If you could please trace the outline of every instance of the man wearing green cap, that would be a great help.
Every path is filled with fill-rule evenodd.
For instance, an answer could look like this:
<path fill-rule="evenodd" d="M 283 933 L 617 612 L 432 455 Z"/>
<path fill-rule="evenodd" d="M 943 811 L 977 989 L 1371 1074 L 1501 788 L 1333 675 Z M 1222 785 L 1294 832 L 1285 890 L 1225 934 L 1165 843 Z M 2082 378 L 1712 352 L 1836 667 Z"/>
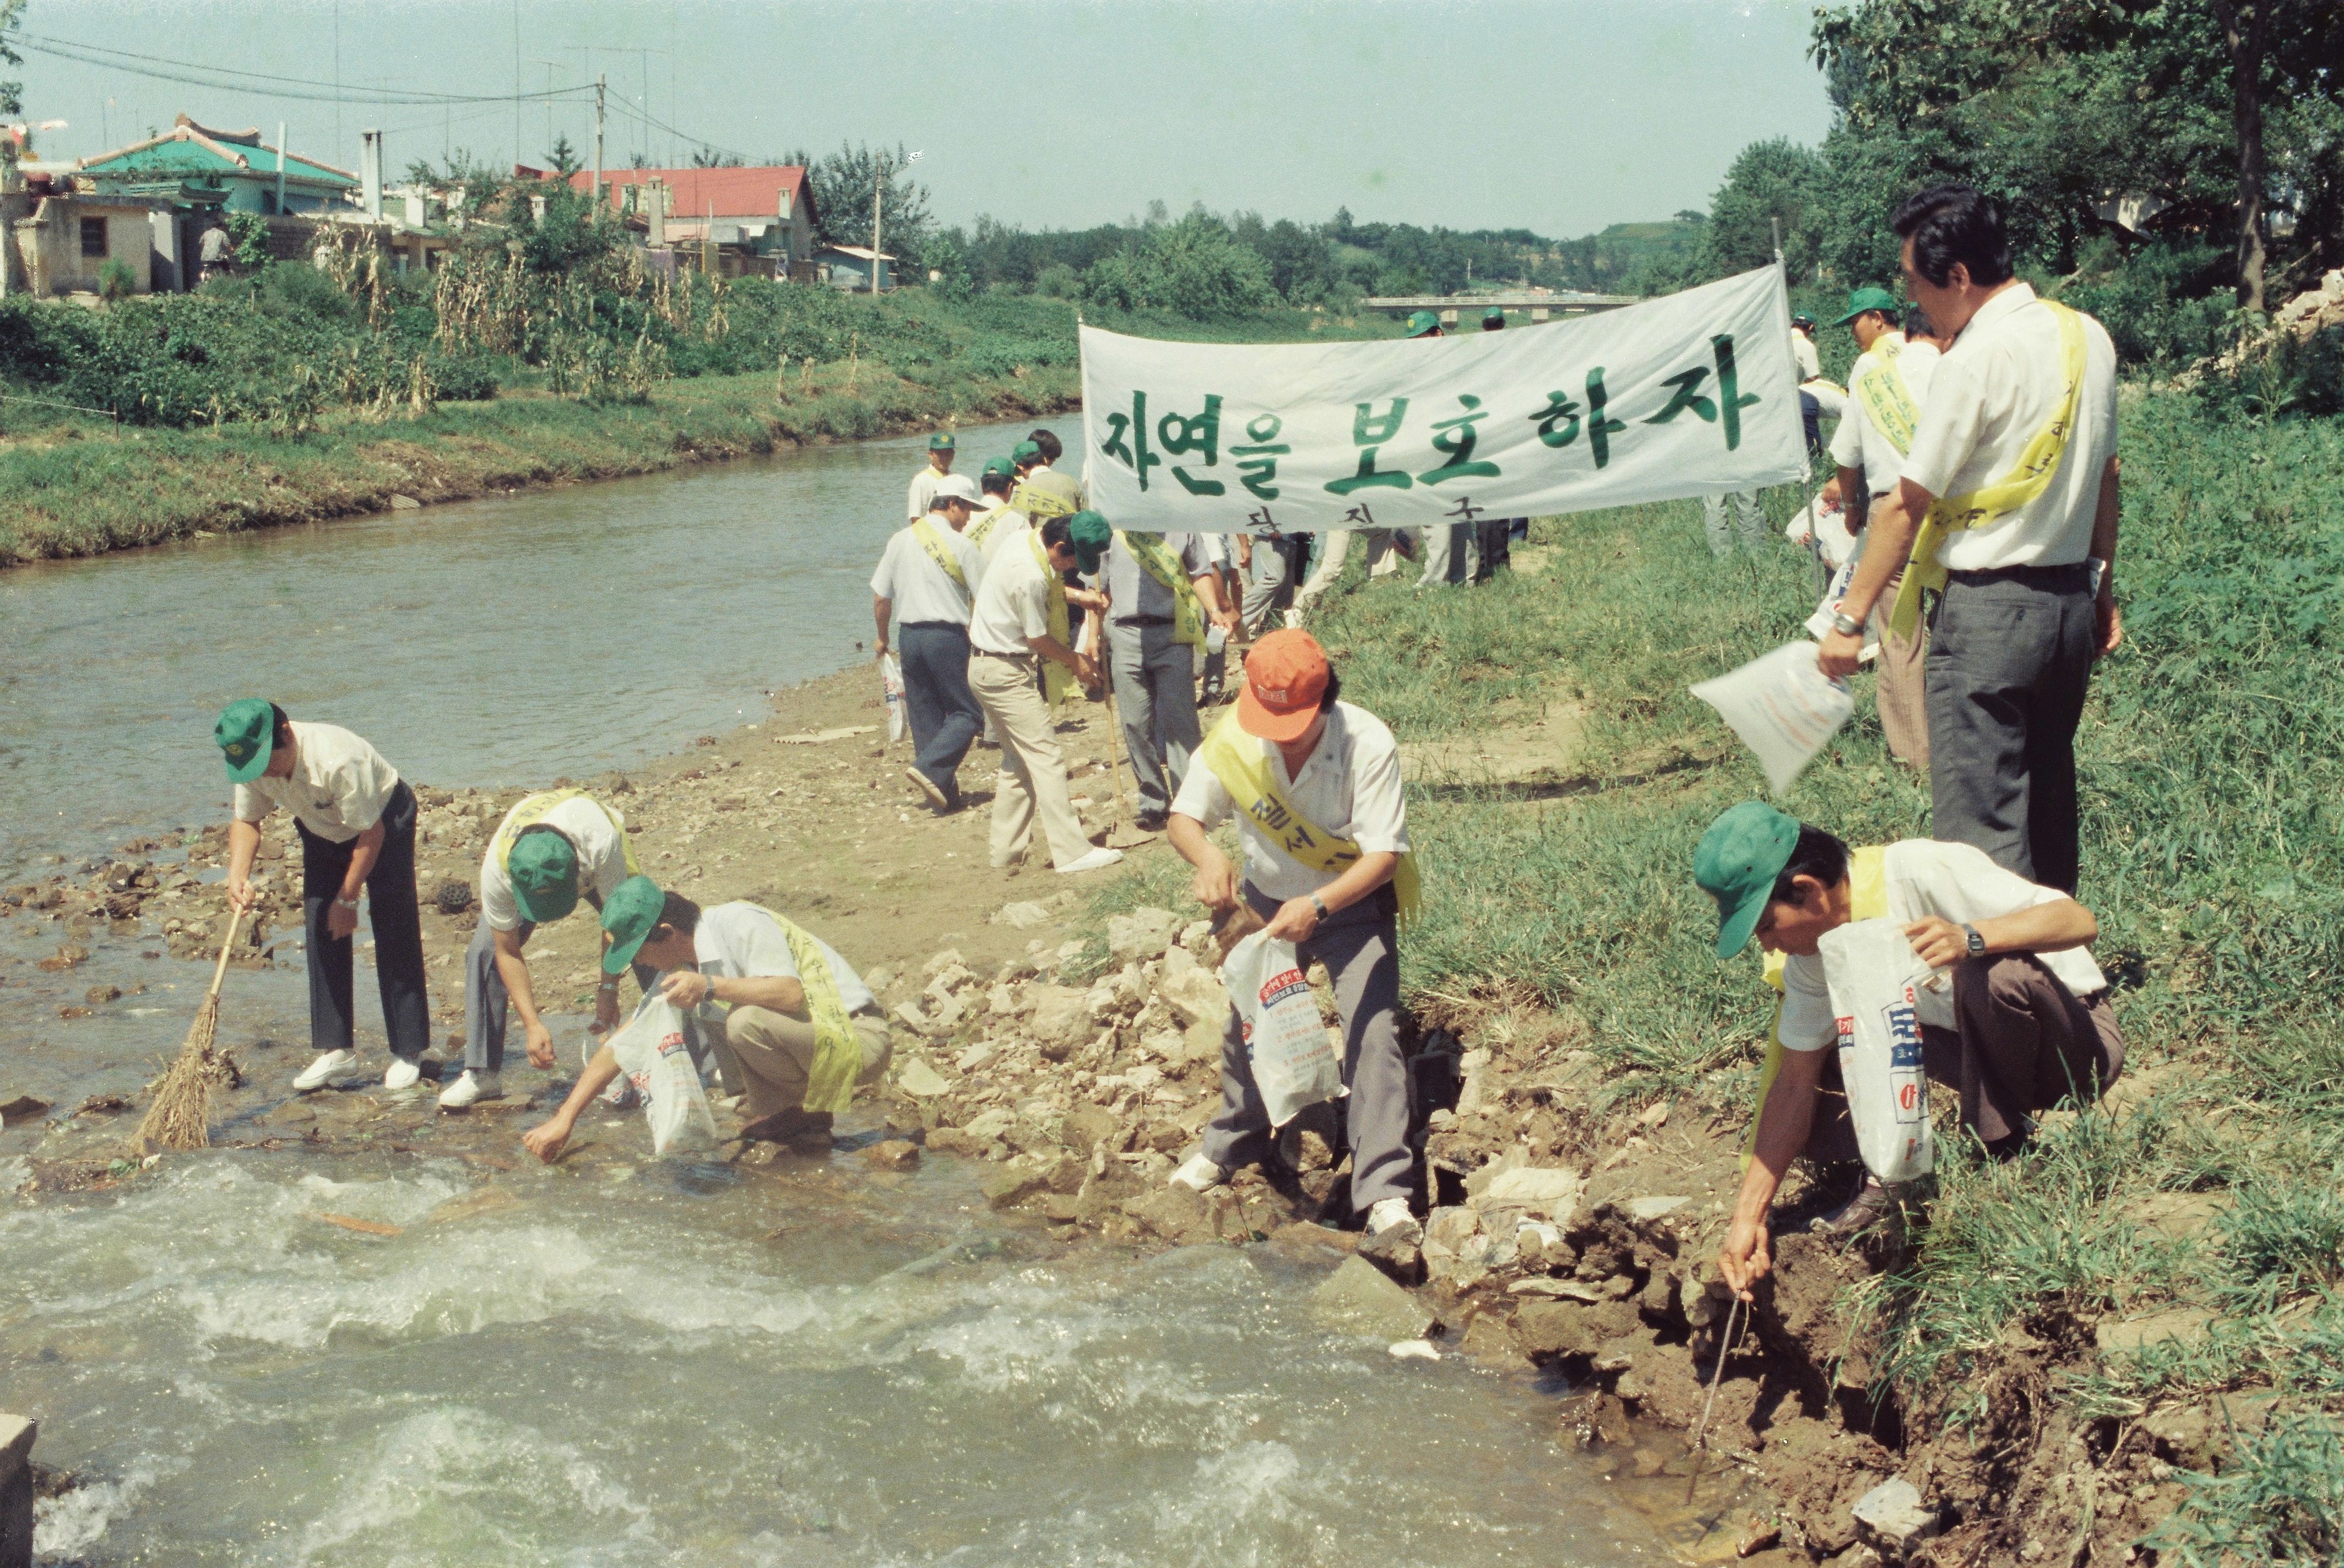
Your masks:
<path fill-rule="evenodd" d="M 998 457 L 985 460 L 978 481 L 983 505 L 972 517 L 963 535 L 975 545 L 988 564 L 1002 541 L 1025 526 L 1025 518 L 1009 505 L 1009 497 L 1017 479 L 1012 459 Z"/>
<path fill-rule="evenodd" d="M 1428 309 L 1419 309 L 1411 312 L 1408 319 L 1404 337 L 1410 339 L 1424 338 L 1437 338 L 1445 335 L 1437 314 Z"/>
<path fill-rule="evenodd" d="M 871 988 L 834 948 L 768 908 L 744 901 L 702 908 L 680 894 L 662 891 L 648 876 L 634 875 L 619 885 L 603 907 L 604 973 L 612 976 L 632 964 L 657 973 L 656 986 L 669 1005 L 720 1026 L 744 1078 L 744 1140 L 826 1139 L 836 1115 L 845 1110 L 856 1088 L 877 1081 L 890 1059 L 893 1044 Z M 524 1136 L 525 1148 L 549 1162 L 560 1153 L 587 1105 L 619 1076 L 615 1053 L 606 1045 L 596 1053 L 556 1115 Z"/>
<path fill-rule="evenodd" d="M 1861 353 L 1850 375 L 1848 404 L 1829 449 L 1837 470 L 1824 500 L 1843 505 L 1850 531 L 1861 533 L 1873 505 L 1895 491 L 1942 347 L 1925 336 L 1915 338 L 1899 330 L 1898 306 L 1888 291 L 1873 286 L 1851 292 L 1847 311 L 1834 324 L 1849 326 Z M 1878 640 L 1876 702 L 1884 734 L 1894 756 L 1925 772 L 1930 764 L 1925 685 L 1925 627 L 1917 624 L 1902 635 L 1884 624 L 1901 580 L 1901 572 L 1890 580 L 1871 616 Z"/>
<path fill-rule="evenodd" d="M 2025 881 L 1970 845 L 1916 839 L 1854 850 L 1830 834 L 1753 800 L 1721 814 L 1695 850 L 1694 878 L 1720 908 L 1719 957 L 1734 957 L 1753 935 L 1769 955 L 1780 955 L 1780 1000 L 1748 1164 L 1719 1265 L 1729 1285 L 1743 1294 L 1771 1269 L 1767 1228 L 1773 1198 L 1793 1157 L 1844 1166 L 1858 1151 L 1834 1050 L 1840 1032 L 1818 945 L 1826 933 L 1853 921 L 1890 918 L 1936 977 L 1912 989 L 1927 1076 L 1958 1088 L 1961 1122 L 1996 1159 L 2016 1155 L 2032 1129 L 2031 1115 L 2071 1096 L 2096 1096 L 2118 1077 L 2124 1052 L 2103 975 L 2086 950 L 2099 931 L 2094 916 L 2065 893 Z M 1886 1212 L 1888 1194 L 1869 1179 L 1849 1204 L 1821 1227 L 1851 1234 Z"/>
<path fill-rule="evenodd" d="M 911 481 L 908 496 L 908 521 L 916 521 L 927 514 L 937 483 L 950 473 L 955 455 L 955 440 L 950 432 L 937 432 L 930 437 L 927 466 L 918 472 Z"/>
<path fill-rule="evenodd" d="M 1020 478 L 1011 495 L 1010 505 L 1031 521 L 1054 516 L 1070 516 L 1087 508 L 1086 495 L 1080 481 L 1058 471 L 1054 466 L 1063 452 L 1063 445 L 1053 431 L 1038 427 L 1015 450 L 1015 455 L 1030 453 L 1030 457 L 1019 456 Z"/>
<path fill-rule="evenodd" d="M 1030 845 L 1037 813 L 1054 867 L 1063 875 L 1096 870 L 1121 861 L 1120 851 L 1091 847 L 1071 802 L 1062 754 L 1054 735 L 1052 710 L 1076 681 L 1088 687 L 1098 678 L 1095 663 L 1076 649 L 1064 573 L 1071 569 L 1096 574 L 1112 533 L 1105 519 L 1092 511 L 1067 517 L 1046 517 L 994 557 L 976 597 L 970 626 L 969 684 L 1003 748 L 991 831 L 991 864 L 1004 868 L 1022 859 Z"/>
<path fill-rule="evenodd" d="M 979 499 L 975 487 L 964 476 L 949 476 L 938 483 L 929 515 L 891 536 L 873 579 L 876 657 L 886 658 L 892 640 L 900 663 L 915 760 L 905 777 L 938 814 L 959 810 L 958 769 L 985 719 L 967 686 L 968 626 L 975 590 L 985 573 L 984 557 L 964 533 Z"/>
<path fill-rule="evenodd" d="M 412 791 L 374 747 L 346 729 L 316 723 L 294 723 L 273 703 L 254 697 L 231 703 L 219 714 L 215 732 L 234 790 L 227 876 L 227 896 L 237 908 L 249 908 L 255 898 L 248 880 L 265 818 L 279 805 L 292 813 L 302 850 L 303 896 L 313 1061 L 296 1079 L 296 1088 L 308 1091 L 350 1074 L 356 1068 L 352 942 L 362 889 L 369 901 L 378 979 L 391 1059 L 384 1087 L 400 1090 L 415 1085 L 430 1031 L 414 865 L 416 804 Z"/>
<path fill-rule="evenodd" d="M 581 896 L 598 912 L 625 878 L 641 871 L 621 814 L 578 789 L 557 789 L 527 795 L 508 813 L 490 840 L 479 875 L 481 917 L 465 959 L 466 1040 L 463 1074 L 439 1096 L 440 1109 L 453 1110 L 502 1097 L 500 1077 L 510 1011 L 520 1012 L 529 1061 L 541 1069 L 555 1066 L 552 1037 L 536 1005 L 531 973 L 523 951 L 538 926 L 568 916 Z M 618 1019 L 618 981 L 610 976 L 597 988 L 595 1019 L 598 1030 L 608 1030 Z"/>

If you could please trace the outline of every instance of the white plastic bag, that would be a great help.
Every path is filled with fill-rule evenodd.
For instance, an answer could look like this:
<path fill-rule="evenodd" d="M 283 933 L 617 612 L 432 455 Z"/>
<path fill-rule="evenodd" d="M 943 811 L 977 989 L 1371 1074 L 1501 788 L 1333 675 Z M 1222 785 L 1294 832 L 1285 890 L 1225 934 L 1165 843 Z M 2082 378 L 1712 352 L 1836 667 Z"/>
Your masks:
<path fill-rule="evenodd" d="M 1838 1027 L 1840 1067 L 1859 1149 L 1866 1168 L 1884 1183 L 1907 1182 L 1932 1170 L 1934 1155 L 1918 1009 L 1918 991 L 1938 980 L 1934 971 L 1915 954 L 1899 921 L 1879 918 L 1844 925 L 1823 936 L 1818 946 Z"/>
<path fill-rule="evenodd" d="M 1799 642 L 1784 645 L 1723 676 L 1690 687 L 1693 694 L 1711 704 L 1756 755 L 1774 793 L 1782 793 L 1845 722 L 1853 711 L 1853 697 L 1844 684 L 1821 673 L 1816 643 Z"/>
<path fill-rule="evenodd" d="M 1833 619 L 1851 583 L 1861 558 L 1859 554 L 1844 561 L 1834 572 L 1818 608 L 1804 623 L 1807 631 L 1818 642 L 1833 630 Z M 1881 606 L 1876 605 L 1864 622 L 1864 635 L 1859 656 L 1864 661 L 1875 660 L 1879 652 L 1879 625 Z"/>
<path fill-rule="evenodd" d="M 890 744 L 902 740 L 906 733 L 907 718 L 904 686 L 899 658 L 891 651 L 880 657 L 879 666 L 887 716 L 887 734 Z"/>
<path fill-rule="evenodd" d="M 641 1001 L 631 1019 L 608 1043 L 623 1075 L 641 1100 L 652 1135 L 654 1155 L 706 1149 L 717 1144 L 717 1130 L 700 1076 L 685 1040 L 683 1015 L 654 989 Z"/>
<path fill-rule="evenodd" d="M 1307 1107 L 1345 1095 L 1339 1060 L 1292 944 L 1270 938 L 1265 931 L 1257 931 L 1235 944 L 1221 968 L 1221 977 L 1239 1014 L 1256 1081 L 1273 1128 L 1281 1127 Z"/>

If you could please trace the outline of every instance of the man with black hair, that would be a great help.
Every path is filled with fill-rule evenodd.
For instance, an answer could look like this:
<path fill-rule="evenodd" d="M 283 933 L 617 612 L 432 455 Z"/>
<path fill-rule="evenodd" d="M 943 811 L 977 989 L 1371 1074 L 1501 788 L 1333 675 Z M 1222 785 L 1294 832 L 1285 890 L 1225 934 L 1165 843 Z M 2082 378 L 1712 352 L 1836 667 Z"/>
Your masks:
<path fill-rule="evenodd" d="M 1855 668 L 1864 619 L 1901 565 L 1905 572 L 1889 622 L 1902 635 L 1918 623 L 1922 590 L 1938 591 L 1925 670 L 1935 833 L 1977 847 L 2022 878 L 2071 891 L 2078 878 L 2078 816 L 2073 743 L 2094 663 L 2122 640 L 2112 581 L 2119 522 L 2114 345 L 2096 320 L 2045 298 L 2016 277 L 2001 212 L 1988 197 L 1965 186 L 1942 186 L 1913 196 L 1894 215 L 1908 291 L 1951 345 L 1938 361 L 1897 489 L 1874 509 L 1865 554 L 1819 653 L 1824 673 L 1841 677 Z"/>
<path fill-rule="evenodd" d="M 975 587 L 982 580 L 986 563 L 977 546 L 963 535 L 978 501 L 976 488 L 965 476 L 950 475 L 937 482 L 928 514 L 891 536 L 871 583 L 874 599 L 875 657 L 884 660 L 894 639 L 903 677 L 906 709 L 915 755 L 905 778 L 939 815 L 959 810 L 957 769 L 983 726 L 985 718 L 966 683 L 970 647 L 967 632 Z"/>
<path fill-rule="evenodd" d="M 362 892 L 370 903 L 378 980 L 391 1060 L 382 1081 L 394 1091 L 415 1086 L 430 1030 L 415 874 L 416 800 L 412 791 L 371 744 L 338 726 L 292 720 L 272 701 L 250 697 L 231 703 L 219 713 L 215 731 L 233 788 L 233 814 L 228 832 L 227 897 L 237 909 L 249 909 L 257 899 L 248 879 L 260 842 L 260 824 L 279 805 L 292 814 L 302 852 L 304 938 L 314 1059 L 294 1080 L 298 1090 L 317 1089 L 356 1070 L 352 945 Z"/>
<path fill-rule="evenodd" d="M 1766 1063 L 1751 1153 L 1719 1265 L 1727 1282 L 1743 1294 L 1769 1270 L 1768 1219 L 1773 1198 L 1793 1157 L 1848 1168 L 1858 1150 L 1834 1047 L 1840 1032 L 1818 946 L 1824 935 L 1854 920 L 1895 919 L 1916 956 L 1941 976 L 1913 990 L 1926 1074 L 1958 1089 L 1961 1124 L 1997 1159 L 2022 1148 L 2036 1113 L 2068 1098 L 2095 1098 L 2120 1074 L 2124 1047 L 2108 999 L 2107 982 L 2087 951 L 2099 931 L 2093 915 L 2064 892 L 2026 881 L 1969 845 L 1917 839 L 1854 850 L 1830 834 L 1753 800 L 1721 814 L 1695 850 L 1694 880 L 1719 905 L 1718 957 L 1734 957 L 1754 935 L 1770 956 L 1769 977 L 1782 996 Z M 1890 1195 L 1871 1179 L 1822 1228 L 1849 1235 L 1885 1215 Z"/>

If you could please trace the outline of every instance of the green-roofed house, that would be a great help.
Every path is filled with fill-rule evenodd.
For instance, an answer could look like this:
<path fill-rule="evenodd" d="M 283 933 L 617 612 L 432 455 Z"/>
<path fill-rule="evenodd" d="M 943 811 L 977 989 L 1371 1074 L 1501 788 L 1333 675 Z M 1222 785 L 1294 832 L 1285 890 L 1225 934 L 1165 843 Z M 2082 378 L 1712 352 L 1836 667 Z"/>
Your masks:
<path fill-rule="evenodd" d="M 80 160 L 79 170 L 106 194 L 165 203 L 182 208 L 207 208 L 263 214 L 303 214 L 349 208 L 360 183 L 357 175 L 262 143 L 258 128 L 232 132 L 208 128 L 181 114 L 169 132 L 105 155 Z"/>

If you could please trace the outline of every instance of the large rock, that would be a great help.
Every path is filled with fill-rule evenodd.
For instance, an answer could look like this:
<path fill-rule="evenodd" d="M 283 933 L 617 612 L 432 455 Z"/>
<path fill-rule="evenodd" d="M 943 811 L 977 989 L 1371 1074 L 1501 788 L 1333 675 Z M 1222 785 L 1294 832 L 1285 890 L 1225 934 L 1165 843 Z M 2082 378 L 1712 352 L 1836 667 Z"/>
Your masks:
<path fill-rule="evenodd" d="M 1107 925 L 1107 937 L 1110 957 L 1118 964 L 1135 959 L 1143 960 L 1153 959 L 1175 941 L 1183 923 L 1181 917 L 1170 910 L 1147 906 L 1124 916 L 1111 916 Z"/>
<path fill-rule="evenodd" d="M 1925 1504 L 1918 1490 L 1909 1482 L 1893 1477 L 1867 1492 L 1853 1504 L 1852 1512 L 1858 1524 L 1893 1562 L 1901 1561 L 1918 1542 L 1935 1535 L 1939 1528 L 1939 1512 Z"/>
<path fill-rule="evenodd" d="M 896 1072 L 896 1085 L 904 1092 L 916 1098 L 926 1098 L 941 1096 L 950 1092 L 950 1084 L 925 1061 L 917 1056 L 909 1056 Z"/>
<path fill-rule="evenodd" d="M 1639 1320 L 1632 1305 L 1621 1302 L 1590 1305 L 1557 1300 L 1529 1300 L 1514 1313 L 1514 1330 L 1526 1353 L 1536 1356 L 1595 1358 L 1606 1342 L 1633 1331 Z"/>
<path fill-rule="evenodd" d="M 1584 1172 L 1564 1168 L 1520 1167 L 1499 1173 L 1470 1201 L 1486 1218 L 1500 1215 L 1531 1215 L 1547 1218 L 1566 1228 L 1577 1212 L 1587 1185 Z"/>
<path fill-rule="evenodd" d="M 1051 1171 L 1048 1168 L 1018 1164 L 1005 1164 L 989 1172 L 981 1181 L 981 1191 L 993 1208 L 1008 1208 L 1051 1189 Z"/>
<path fill-rule="evenodd" d="M 1435 1314 L 1369 1261 L 1356 1255 L 1347 1259 L 1312 1294 L 1313 1315 L 1330 1328 L 1392 1341 L 1420 1338 L 1437 1321 Z"/>
<path fill-rule="evenodd" d="M 1121 1127 L 1115 1116 L 1104 1108 L 1094 1105 L 1078 1105 L 1069 1111 L 1064 1119 L 1062 1132 L 1065 1142 L 1086 1160 L 1101 1142 L 1117 1138 Z"/>
<path fill-rule="evenodd" d="M 1166 953 L 1156 981 L 1156 994 L 1162 998 L 1184 1027 L 1208 1023 L 1217 1031 L 1226 1019 L 1230 1007 L 1228 996 L 1217 975 L 1200 965 L 1184 948 L 1174 947 Z"/>
<path fill-rule="evenodd" d="M 0 1568 L 30 1568 L 32 1558 L 34 1487 L 30 1454 L 37 1434 L 37 1422 L 28 1418 L 0 1413 Z"/>
<path fill-rule="evenodd" d="M 1086 1005 L 1086 993 L 1075 988 L 1036 982 L 1026 988 L 1034 1006 L 1030 1027 L 1035 1038 L 1046 1047 L 1055 1047 L 1066 1050 L 1077 1047 L 1089 1038 L 1092 1027 Z"/>

